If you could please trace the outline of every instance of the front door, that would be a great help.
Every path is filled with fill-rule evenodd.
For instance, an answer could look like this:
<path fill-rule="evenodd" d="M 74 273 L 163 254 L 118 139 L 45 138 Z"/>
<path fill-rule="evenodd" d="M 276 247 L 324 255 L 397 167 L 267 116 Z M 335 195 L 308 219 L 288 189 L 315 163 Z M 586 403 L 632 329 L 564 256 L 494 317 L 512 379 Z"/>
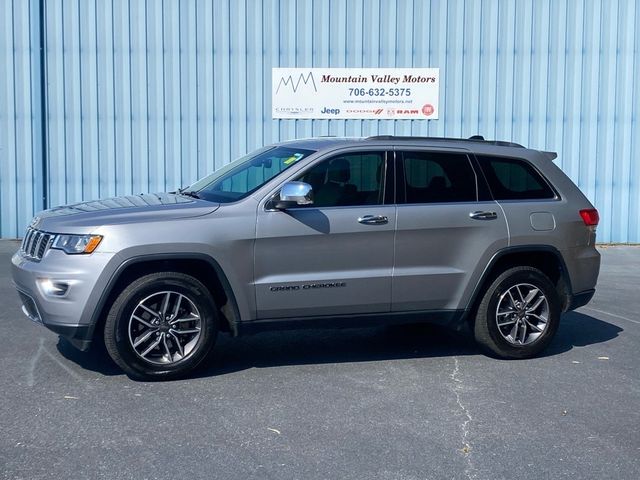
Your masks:
<path fill-rule="evenodd" d="M 332 156 L 315 163 L 294 180 L 306 182 L 313 187 L 314 205 L 280 211 L 260 208 L 258 213 L 255 249 L 255 284 L 258 319 L 389 312 L 391 304 L 391 284 L 395 222 L 395 206 L 386 204 L 387 153 L 383 151 L 359 150 Z"/>

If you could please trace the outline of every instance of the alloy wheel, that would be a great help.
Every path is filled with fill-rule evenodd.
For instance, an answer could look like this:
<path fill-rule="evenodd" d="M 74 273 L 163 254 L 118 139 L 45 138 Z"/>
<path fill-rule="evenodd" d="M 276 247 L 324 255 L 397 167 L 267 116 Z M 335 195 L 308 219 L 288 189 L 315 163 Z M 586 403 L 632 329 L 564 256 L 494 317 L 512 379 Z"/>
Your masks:
<path fill-rule="evenodd" d="M 166 365 L 177 363 L 188 357 L 194 351 L 201 334 L 202 322 L 200 313 L 194 303 L 186 295 L 173 291 L 162 291 L 153 294 L 140 301 L 134 309 L 130 317 L 128 327 L 129 342 L 135 353 L 142 359 L 150 363 Z"/>
<path fill-rule="evenodd" d="M 511 344 L 518 346 L 531 344 L 541 337 L 546 330 L 549 322 L 550 309 L 548 300 L 540 288 L 528 283 L 521 283 L 508 288 L 499 298 L 496 310 L 496 323 L 501 336 Z"/>

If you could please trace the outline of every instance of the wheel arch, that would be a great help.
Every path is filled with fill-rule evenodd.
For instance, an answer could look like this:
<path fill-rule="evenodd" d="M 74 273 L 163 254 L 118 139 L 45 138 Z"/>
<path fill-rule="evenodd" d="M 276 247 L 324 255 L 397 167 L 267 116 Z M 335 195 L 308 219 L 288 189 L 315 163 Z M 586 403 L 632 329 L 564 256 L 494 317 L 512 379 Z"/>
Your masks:
<path fill-rule="evenodd" d="M 214 299 L 219 314 L 222 320 L 221 330 L 230 331 L 234 336 L 238 334 L 238 323 L 241 319 L 236 298 L 232 288 L 224 272 L 217 261 L 206 254 L 194 253 L 166 253 L 164 254 L 148 254 L 131 257 L 120 264 L 110 278 L 99 299 L 90 321 L 88 338 L 95 340 L 103 327 L 109 306 L 130 282 L 148 273 L 162 271 L 174 271 L 190 275 L 202 282 L 208 289 Z"/>
<path fill-rule="evenodd" d="M 549 245 L 524 245 L 518 246 L 506 247 L 495 253 L 483 271 L 476 285 L 473 290 L 465 311 L 467 321 L 472 322 L 477 308 L 485 291 L 498 276 L 507 269 L 516 266 L 527 266 L 539 269 L 548 277 L 555 286 L 559 294 L 563 312 L 569 307 L 573 293 L 569 273 L 565 262 L 559 250 Z"/>

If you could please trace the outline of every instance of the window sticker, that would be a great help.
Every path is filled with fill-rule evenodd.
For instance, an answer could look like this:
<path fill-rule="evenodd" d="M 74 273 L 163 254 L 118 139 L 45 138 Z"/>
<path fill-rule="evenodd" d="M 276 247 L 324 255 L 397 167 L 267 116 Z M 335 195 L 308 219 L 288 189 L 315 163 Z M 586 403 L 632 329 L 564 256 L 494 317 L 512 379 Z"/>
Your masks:
<path fill-rule="evenodd" d="M 289 165 L 296 162 L 302 158 L 303 156 L 303 154 L 299 153 L 295 153 L 295 154 L 286 159 L 283 163 L 286 165 Z"/>

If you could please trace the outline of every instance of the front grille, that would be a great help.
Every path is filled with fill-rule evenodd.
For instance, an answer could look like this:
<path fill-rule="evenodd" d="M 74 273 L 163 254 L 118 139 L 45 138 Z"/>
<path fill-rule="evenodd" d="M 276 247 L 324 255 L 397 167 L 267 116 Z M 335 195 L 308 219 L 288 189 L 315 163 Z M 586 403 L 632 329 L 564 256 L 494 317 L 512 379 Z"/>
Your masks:
<path fill-rule="evenodd" d="M 22 254 L 28 259 L 38 261 L 41 259 L 53 241 L 54 235 L 34 229 L 29 227 L 22 242 L 21 249 Z"/>

